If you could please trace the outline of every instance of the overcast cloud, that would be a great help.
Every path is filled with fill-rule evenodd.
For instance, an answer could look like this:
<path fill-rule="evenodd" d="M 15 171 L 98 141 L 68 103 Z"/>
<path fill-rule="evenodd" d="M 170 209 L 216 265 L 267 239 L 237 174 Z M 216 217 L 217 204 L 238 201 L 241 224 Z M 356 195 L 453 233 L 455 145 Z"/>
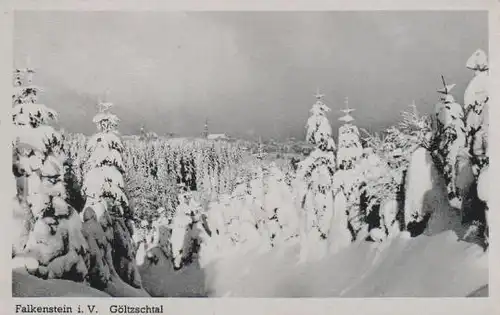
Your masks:
<path fill-rule="evenodd" d="M 330 120 L 334 129 L 338 128 L 339 109 L 344 106 L 344 98 L 348 96 L 359 126 L 375 129 L 394 123 L 403 109 L 415 99 L 422 111 L 429 111 L 437 100 L 436 90 L 441 87 L 441 74 L 457 85 L 453 91 L 456 99 L 462 102 L 464 89 L 474 73 L 465 68 L 466 59 L 477 49 L 488 50 L 487 14 L 483 12 L 428 12 L 210 12 L 203 13 L 107 12 L 18 12 L 15 16 L 14 53 L 16 66 L 23 67 L 29 54 L 32 66 L 38 69 L 34 82 L 45 89 L 40 101 L 60 112 L 60 125 L 69 131 L 92 134 L 96 128 L 92 123 L 96 102 L 108 89 L 107 99 L 115 103 L 115 111 L 122 120 L 120 131 L 125 134 L 137 133 L 142 124 L 160 134 L 174 132 L 188 136 L 201 134 L 206 117 L 210 120 L 210 132 L 226 132 L 235 136 L 302 137 L 317 87 L 325 94 L 325 101 L 332 109 Z"/>

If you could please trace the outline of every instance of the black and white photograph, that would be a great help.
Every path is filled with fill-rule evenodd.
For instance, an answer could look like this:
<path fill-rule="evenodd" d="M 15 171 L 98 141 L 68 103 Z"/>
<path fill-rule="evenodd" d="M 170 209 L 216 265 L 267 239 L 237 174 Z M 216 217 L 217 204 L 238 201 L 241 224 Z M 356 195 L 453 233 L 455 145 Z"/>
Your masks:
<path fill-rule="evenodd" d="M 11 124 L 12 171 L 4 190 L 13 202 L 13 219 L 9 225 L 12 242 L 12 297 L 179 298 L 479 298 L 489 297 L 489 108 L 490 35 L 488 10 L 284 11 L 146 11 L 20 10 L 12 13 L 12 102 L 9 118 L 1 121 Z"/>

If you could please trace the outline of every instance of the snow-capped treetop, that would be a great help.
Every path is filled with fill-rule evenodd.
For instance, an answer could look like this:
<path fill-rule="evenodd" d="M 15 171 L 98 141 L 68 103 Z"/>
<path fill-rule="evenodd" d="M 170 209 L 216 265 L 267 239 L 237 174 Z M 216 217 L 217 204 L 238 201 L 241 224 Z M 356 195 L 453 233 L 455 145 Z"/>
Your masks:
<path fill-rule="evenodd" d="M 443 126 L 447 126 L 451 124 L 459 124 L 462 120 L 464 115 L 462 106 L 454 101 L 454 97 L 450 93 L 451 89 L 455 86 L 455 84 L 447 85 L 443 76 L 442 78 L 444 88 L 438 90 L 438 93 L 442 94 L 441 101 L 435 105 L 435 114 L 437 119 Z"/>
<path fill-rule="evenodd" d="M 354 118 L 349 114 L 354 111 L 355 111 L 355 109 L 349 107 L 348 97 L 346 97 L 345 100 L 345 108 L 340 110 L 340 111 L 344 113 L 344 116 L 340 117 L 338 121 L 342 121 L 346 123 L 350 123 L 350 122 L 354 121 Z"/>
<path fill-rule="evenodd" d="M 485 52 L 483 50 L 479 49 L 478 49 L 470 56 L 466 63 L 466 67 L 469 69 L 476 71 L 485 71 L 489 69 L 487 56 Z"/>
<path fill-rule="evenodd" d="M 403 131 L 408 131 L 408 134 L 412 134 L 416 129 L 430 129 L 430 124 L 429 117 L 424 115 L 420 115 L 415 102 L 411 102 L 413 103 L 409 105 L 410 109 L 409 111 L 402 111 L 402 121 L 397 126 Z"/>
<path fill-rule="evenodd" d="M 487 100 L 489 96 L 488 89 L 489 80 L 487 59 L 486 55 L 482 50 L 478 50 L 471 56 L 467 62 L 467 68 L 475 71 L 475 76 L 470 82 L 465 91 L 464 96 L 464 106 L 466 110 L 471 106 L 477 104 L 483 104 Z"/>
<path fill-rule="evenodd" d="M 317 101 L 312 107 L 310 111 L 311 115 L 307 122 L 306 126 L 307 130 L 306 141 L 318 147 L 320 150 L 325 151 L 333 152 L 336 148 L 332 136 L 332 129 L 328 120 L 326 116 L 331 109 L 325 105 L 322 100 L 323 95 L 318 92 L 316 96 Z"/>
<path fill-rule="evenodd" d="M 342 121 L 346 123 L 350 123 L 350 122 L 354 121 L 354 119 L 351 115 L 347 114 L 339 118 L 339 121 Z"/>
<path fill-rule="evenodd" d="M 362 152 L 363 148 L 359 138 L 359 129 L 355 125 L 351 124 L 354 119 L 349 113 L 355 110 L 349 107 L 348 102 L 348 98 L 346 98 L 345 104 L 345 108 L 340 111 L 346 114 L 338 119 L 345 123 L 339 127 L 339 133 L 337 157 L 337 163 L 340 169 L 349 169 L 353 167 L 357 160 L 362 156 Z"/>
<path fill-rule="evenodd" d="M 111 113 L 102 112 L 98 114 L 93 118 L 93 122 L 97 125 L 98 130 L 101 132 L 105 132 L 114 131 L 117 127 L 119 123 L 120 119 L 115 115 Z"/>
<path fill-rule="evenodd" d="M 109 102 L 99 102 L 98 106 L 99 110 L 98 114 L 93 118 L 93 122 L 97 125 L 98 130 L 101 132 L 108 132 L 112 131 L 116 132 L 116 129 L 120 121 L 120 119 L 115 115 L 109 112 L 113 104 Z"/>
<path fill-rule="evenodd" d="M 113 103 L 109 102 L 99 102 L 99 111 L 102 112 L 108 112 L 114 105 Z"/>
<path fill-rule="evenodd" d="M 437 92 L 444 95 L 443 97 L 449 94 L 450 94 L 451 90 L 456 86 L 456 84 L 452 84 L 448 85 L 444 82 L 444 77 L 443 79 L 444 87 L 440 89 L 437 90 Z"/>
<path fill-rule="evenodd" d="M 443 102 L 446 104 L 454 103 L 455 101 L 454 97 L 450 94 L 448 94 L 444 97 Z"/>
<path fill-rule="evenodd" d="M 436 115 L 438 120 L 445 126 L 447 126 L 453 123 L 458 123 L 462 119 L 464 115 L 462 106 L 454 101 L 454 98 L 449 94 L 445 96 L 445 97 L 443 102 L 436 104 Z"/>
<path fill-rule="evenodd" d="M 429 147 L 432 140 L 432 121 L 430 117 L 426 115 L 421 115 L 418 110 L 415 102 L 412 102 L 409 106 L 409 110 L 403 111 L 402 114 L 402 119 L 397 128 L 393 127 L 389 129 L 389 135 L 397 138 L 393 139 L 400 144 L 404 144 L 404 147 L 401 147 L 403 155 L 407 153 L 407 148 L 411 151 L 417 146 L 423 146 L 427 148 Z M 408 142 L 407 137 L 410 138 Z"/>

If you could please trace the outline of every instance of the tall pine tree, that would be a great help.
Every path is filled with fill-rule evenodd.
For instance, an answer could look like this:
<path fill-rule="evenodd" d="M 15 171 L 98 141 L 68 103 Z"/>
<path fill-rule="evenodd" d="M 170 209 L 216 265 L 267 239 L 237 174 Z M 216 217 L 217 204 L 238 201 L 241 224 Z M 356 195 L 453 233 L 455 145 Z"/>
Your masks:
<path fill-rule="evenodd" d="M 135 261 L 135 247 L 132 239 L 133 229 L 133 214 L 125 192 L 124 173 L 124 164 L 122 158 L 124 147 L 116 129 L 120 119 L 109 111 L 113 103 L 99 103 L 99 113 L 92 119 L 99 131 L 88 140 L 87 147 L 89 158 L 85 166 L 86 173 L 83 188 L 87 201 L 82 214 L 84 225 L 84 233 L 89 243 L 92 256 L 89 281 L 91 285 L 108 293 L 113 296 L 121 295 L 130 296 L 148 296 L 142 289 L 141 279 Z"/>
<path fill-rule="evenodd" d="M 474 76 L 466 88 L 464 96 L 464 103 L 467 141 L 465 158 L 461 166 L 460 175 L 460 180 L 465 198 L 469 202 L 465 202 L 462 208 L 464 221 L 471 221 L 480 227 L 477 231 L 485 236 L 486 244 L 488 241 L 488 200 L 487 196 L 488 178 L 487 174 L 489 165 L 488 144 L 489 114 L 488 115 L 489 99 L 488 87 L 489 81 L 489 69 L 487 57 L 484 51 L 478 50 L 470 56 L 465 66 L 474 72 Z"/>
<path fill-rule="evenodd" d="M 14 236 L 13 253 L 14 265 L 20 267 L 28 267 L 28 272 L 42 278 L 61 278 L 76 281 L 84 281 L 88 271 L 85 263 L 88 247 L 81 231 L 82 225 L 77 213 L 66 201 L 66 188 L 64 184 L 63 163 L 65 159 L 61 135 L 49 124 L 57 119 L 56 112 L 42 104 L 37 103 L 37 97 L 40 89 L 32 84 L 33 69 L 15 69 L 14 78 L 15 91 L 13 97 L 13 121 L 15 128 L 13 171 L 18 180 L 18 193 L 14 207 L 14 221 L 19 234 Z"/>
<path fill-rule="evenodd" d="M 311 250 L 315 252 L 311 254 L 316 257 L 321 256 L 325 251 L 327 247 L 327 241 L 334 212 L 333 205 L 334 200 L 333 183 L 333 178 L 336 168 L 335 153 L 336 147 L 332 135 L 332 129 L 328 120 L 327 114 L 330 110 L 323 101 L 323 95 L 318 92 L 316 95 L 316 102 L 312 107 L 310 111 L 311 115 L 307 122 L 307 127 L 306 141 L 315 146 L 315 148 L 307 158 L 298 164 L 296 183 L 299 195 L 299 205 L 303 210 L 301 215 L 303 224 L 301 233 L 302 243 L 302 259 L 310 258 Z"/>
<path fill-rule="evenodd" d="M 467 143 L 467 147 L 469 152 L 473 158 L 474 172 L 477 176 L 482 168 L 488 164 L 487 145 L 487 140 L 489 124 L 488 113 L 489 95 L 488 91 L 489 77 L 489 68 L 486 54 L 481 50 L 477 50 L 468 60 L 466 65 L 468 69 L 474 71 L 474 76 L 466 88 L 464 96 L 464 105 L 466 121 Z"/>
<path fill-rule="evenodd" d="M 449 85 L 446 84 L 443 77 L 444 88 L 437 91 L 442 95 L 441 102 L 436 105 L 435 110 L 436 120 L 437 126 L 436 130 L 438 166 L 442 171 L 447 185 L 448 197 L 452 206 L 459 209 L 461 208 L 462 198 L 457 192 L 456 185 L 456 177 L 457 171 L 456 167 L 457 157 L 466 144 L 466 137 L 464 119 L 464 112 L 462 106 L 456 102 L 450 93 L 455 84 Z"/>
<path fill-rule="evenodd" d="M 349 108 L 347 97 L 345 104 L 345 109 L 340 110 L 345 114 L 338 120 L 344 123 L 339 129 L 338 151 L 337 152 L 338 173 L 341 172 L 343 176 L 338 177 L 343 182 L 339 184 L 346 199 L 346 203 L 348 216 L 349 226 L 354 240 L 365 224 L 365 216 L 361 213 L 360 204 L 360 183 L 355 169 L 358 162 L 361 158 L 363 151 L 358 128 L 353 124 L 354 118 L 349 114 L 356 109 Z"/>

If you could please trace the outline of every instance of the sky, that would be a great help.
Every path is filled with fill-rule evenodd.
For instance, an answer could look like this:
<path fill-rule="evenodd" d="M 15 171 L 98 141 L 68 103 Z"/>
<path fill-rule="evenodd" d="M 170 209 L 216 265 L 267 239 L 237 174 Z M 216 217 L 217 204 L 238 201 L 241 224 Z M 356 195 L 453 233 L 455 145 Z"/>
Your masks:
<path fill-rule="evenodd" d="M 92 122 L 99 99 L 115 103 L 113 110 L 121 119 L 119 130 L 123 134 L 137 134 L 142 126 L 161 135 L 171 132 L 184 136 L 195 136 L 201 133 L 208 118 L 210 133 L 226 133 L 235 137 L 254 138 L 303 138 L 309 110 L 315 101 L 314 95 L 318 89 L 325 95 L 324 102 L 332 109 L 328 116 L 335 135 L 340 123 L 338 119 L 347 96 L 358 126 L 373 131 L 378 131 L 397 122 L 401 111 L 414 101 L 422 112 L 430 112 L 438 99 L 437 89 L 442 88 L 441 75 L 450 83 L 457 83 L 451 94 L 462 103 L 464 90 L 474 73 L 464 67 L 467 59 L 478 48 L 488 51 L 488 24 L 486 12 L 444 11 L 260 12 L 112 12 L 18 11 L 14 18 L 14 67 L 25 67 L 27 63 L 37 69 L 33 82 L 44 89 L 39 101 L 59 112 L 61 127 L 70 132 L 94 133 L 96 129 Z"/>

